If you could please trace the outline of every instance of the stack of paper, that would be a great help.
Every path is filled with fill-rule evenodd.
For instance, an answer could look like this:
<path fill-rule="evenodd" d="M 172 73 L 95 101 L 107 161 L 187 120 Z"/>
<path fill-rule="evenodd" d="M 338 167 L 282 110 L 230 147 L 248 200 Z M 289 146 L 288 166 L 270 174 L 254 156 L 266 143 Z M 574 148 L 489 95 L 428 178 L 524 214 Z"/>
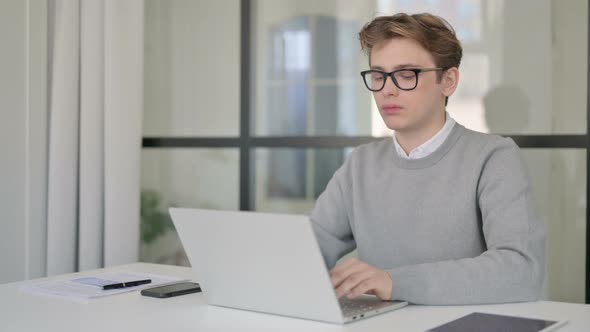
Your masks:
<path fill-rule="evenodd" d="M 72 300 L 83 301 L 87 301 L 91 299 L 133 291 L 141 289 L 173 283 L 183 280 L 178 278 L 158 275 L 132 272 L 112 272 L 86 277 L 80 277 L 63 280 L 46 281 L 24 286 L 20 289 L 27 293 L 50 296 L 55 296 Z M 110 284 L 127 282 L 147 279 L 151 279 L 150 283 L 137 286 L 116 289 L 104 290 L 102 286 Z"/>

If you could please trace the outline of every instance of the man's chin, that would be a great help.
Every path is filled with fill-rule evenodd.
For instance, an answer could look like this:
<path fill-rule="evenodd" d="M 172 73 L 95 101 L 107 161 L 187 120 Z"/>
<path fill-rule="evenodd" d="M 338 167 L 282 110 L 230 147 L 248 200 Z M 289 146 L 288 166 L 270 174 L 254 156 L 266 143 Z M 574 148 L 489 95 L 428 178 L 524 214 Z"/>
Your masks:
<path fill-rule="evenodd" d="M 385 121 L 385 125 L 391 130 L 401 132 L 407 130 L 407 125 L 396 121 L 397 122 L 389 121 Z"/>
<path fill-rule="evenodd" d="M 407 122 L 405 118 L 405 117 L 398 116 L 384 115 L 382 112 L 382 119 L 387 128 L 391 130 L 398 131 L 402 131 L 407 128 L 409 124 Z"/>
<path fill-rule="evenodd" d="M 389 122 L 385 122 L 385 124 L 389 129 L 394 131 L 400 134 L 409 133 L 415 131 L 415 128 L 411 126 L 412 125 L 408 123 L 404 123 L 396 122 L 395 123 Z"/>

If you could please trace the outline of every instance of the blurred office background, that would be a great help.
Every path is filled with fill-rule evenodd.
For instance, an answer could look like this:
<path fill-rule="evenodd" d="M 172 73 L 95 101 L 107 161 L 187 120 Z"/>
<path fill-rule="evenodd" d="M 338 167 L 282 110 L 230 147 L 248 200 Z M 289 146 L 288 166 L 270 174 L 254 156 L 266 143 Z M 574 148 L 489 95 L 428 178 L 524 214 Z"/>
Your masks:
<path fill-rule="evenodd" d="M 0 0 L 0 39 L 4 43 L 0 69 L 0 146 L 2 150 L 0 198 L 0 283 L 139 260 L 167 264 L 189 264 L 167 214 L 167 207 L 174 206 L 307 214 L 334 172 L 355 145 L 392 134 L 382 123 L 371 96 L 362 83 L 359 72 L 367 68 L 367 60 L 359 48 L 357 34 L 363 24 L 379 14 L 429 12 L 445 17 L 455 28 L 464 48 L 460 86 L 450 100 L 447 111 L 461 124 L 478 131 L 512 136 L 520 146 L 528 165 L 536 200 L 548 230 L 545 297 L 554 301 L 587 302 L 587 183 L 588 2 L 581 0 L 319 0 L 179 0 L 87 1 Z M 72 68 L 56 48 L 72 30 L 81 32 L 67 38 L 80 41 L 80 69 L 73 82 L 56 80 L 56 68 Z M 94 119 L 74 110 L 92 100 L 81 87 L 96 83 L 102 87 L 97 95 L 104 112 Z M 68 82 L 78 89 L 78 99 L 60 104 L 59 91 Z M 76 155 L 69 164 L 56 153 L 73 138 L 81 143 L 68 148 Z M 76 123 L 56 127 L 56 111 L 63 117 L 77 113 Z M 65 214 L 54 197 L 65 196 L 76 200 Z M 77 26 L 60 34 L 60 22 L 68 18 Z M 90 130 L 101 144 L 85 145 L 84 137 Z M 93 45 L 98 45 L 99 58 L 90 57 Z M 62 264 L 61 252 L 66 250 L 70 263 Z M 100 188 L 97 195 L 83 195 L 93 188 Z M 80 15 L 67 11 L 72 2 Z M 105 71 L 93 72 L 93 63 Z M 94 159 L 83 154 L 94 150 Z"/>

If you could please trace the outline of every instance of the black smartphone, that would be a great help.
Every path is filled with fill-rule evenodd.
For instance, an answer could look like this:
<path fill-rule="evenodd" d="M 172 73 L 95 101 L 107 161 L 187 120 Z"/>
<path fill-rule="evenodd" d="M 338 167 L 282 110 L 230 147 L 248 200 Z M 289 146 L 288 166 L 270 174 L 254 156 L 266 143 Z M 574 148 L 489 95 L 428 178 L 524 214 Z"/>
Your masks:
<path fill-rule="evenodd" d="M 166 298 L 188 294 L 202 291 L 198 283 L 190 282 L 180 282 L 178 283 L 172 284 L 150 288 L 148 288 L 141 290 L 141 295 L 152 297 L 161 298 Z"/>

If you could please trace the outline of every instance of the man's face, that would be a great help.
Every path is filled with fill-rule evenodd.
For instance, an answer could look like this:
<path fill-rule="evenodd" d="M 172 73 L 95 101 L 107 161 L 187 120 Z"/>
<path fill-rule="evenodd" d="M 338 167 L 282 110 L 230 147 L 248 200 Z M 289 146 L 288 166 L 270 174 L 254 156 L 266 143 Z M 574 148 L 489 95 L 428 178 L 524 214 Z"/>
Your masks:
<path fill-rule="evenodd" d="M 437 77 L 441 72 L 432 71 L 418 73 L 418 83 L 415 89 L 410 91 L 400 90 L 388 76 L 384 87 L 381 91 L 373 92 L 374 97 L 380 113 L 387 127 L 398 132 L 415 132 L 428 128 L 443 111 L 445 97 L 442 84 L 438 82 Z M 389 72 L 404 68 L 432 68 L 436 67 L 432 56 L 420 44 L 413 40 L 405 38 L 396 38 L 387 41 L 372 49 L 370 58 L 371 69 Z"/>

